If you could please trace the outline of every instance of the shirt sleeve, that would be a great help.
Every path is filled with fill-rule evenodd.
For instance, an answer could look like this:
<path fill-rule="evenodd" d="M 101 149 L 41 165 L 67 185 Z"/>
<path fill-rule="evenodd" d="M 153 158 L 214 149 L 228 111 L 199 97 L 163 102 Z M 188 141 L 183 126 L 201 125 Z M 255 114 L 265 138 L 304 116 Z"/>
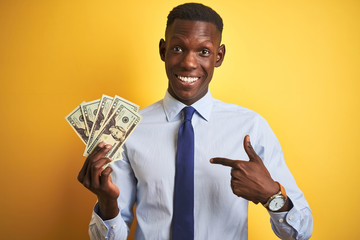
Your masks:
<path fill-rule="evenodd" d="M 118 187 L 120 191 L 120 194 L 118 199 L 119 213 L 115 218 L 104 221 L 101 218 L 98 214 L 98 204 L 96 204 L 93 211 L 91 220 L 89 226 L 89 231 L 90 239 L 93 240 L 107 239 L 112 240 L 126 240 L 129 233 L 130 229 L 134 216 L 133 211 L 133 207 L 135 202 L 136 190 L 136 180 L 133 173 L 132 169 L 124 153 L 123 155 L 123 160 L 117 161 L 110 165 L 113 170 L 111 174 L 112 180 Z"/>
<path fill-rule="evenodd" d="M 271 225 L 274 232 L 280 239 L 293 239 L 302 240 L 309 239 L 312 234 L 313 224 L 312 213 L 308 204 L 302 192 L 298 187 L 293 176 L 292 175 L 285 162 L 282 150 L 280 144 L 275 135 L 266 121 L 266 120 L 261 117 L 259 119 L 259 127 L 256 136 L 254 149 L 263 160 L 266 167 L 274 180 L 279 182 L 285 188 L 287 195 L 291 200 L 293 204 L 293 208 L 287 212 L 279 212 L 277 213 L 269 211 Z"/>

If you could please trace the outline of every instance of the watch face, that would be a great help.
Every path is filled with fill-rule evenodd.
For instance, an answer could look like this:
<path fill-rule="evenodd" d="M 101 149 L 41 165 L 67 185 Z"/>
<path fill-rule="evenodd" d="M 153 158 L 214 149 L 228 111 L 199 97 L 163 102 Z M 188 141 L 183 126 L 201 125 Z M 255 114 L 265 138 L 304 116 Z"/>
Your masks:
<path fill-rule="evenodd" d="M 272 211 L 277 211 L 281 209 L 285 204 L 285 199 L 281 196 L 276 196 L 269 204 L 269 209 Z"/>

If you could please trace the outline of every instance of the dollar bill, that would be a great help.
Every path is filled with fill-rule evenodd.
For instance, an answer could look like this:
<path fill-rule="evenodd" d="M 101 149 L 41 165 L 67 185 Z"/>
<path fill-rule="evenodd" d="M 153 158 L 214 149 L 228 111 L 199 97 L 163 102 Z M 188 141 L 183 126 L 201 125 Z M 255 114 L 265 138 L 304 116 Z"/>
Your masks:
<path fill-rule="evenodd" d="M 121 104 L 106 121 L 99 131 L 98 135 L 94 139 L 88 146 L 84 153 L 84 156 L 88 156 L 93 150 L 100 142 L 104 142 L 106 144 L 111 144 L 112 148 L 106 156 L 106 157 L 113 158 L 118 156 L 117 152 L 121 150 L 124 143 L 140 121 L 141 117 L 138 113 Z"/>
<path fill-rule="evenodd" d="M 96 117 L 100 101 L 100 99 L 89 102 L 85 102 L 80 104 L 80 107 L 82 111 L 86 128 L 88 129 L 86 130 L 90 133 Z M 90 137 L 88 141 L 89 143 L 90 139 Z"/>
<path fill-rule="evenodd" d="M 70 114 L 65 117 L 66 120 L 71 126 L 76 133 L 85 144 L 87 144 L 88 140 L 89 134 L 86 128 L 83 115 L 81 109 L 79 105 L 78 107 L 73 110 Z"/>
<path fill-rule="evenodd" d="M 127 100 L 116 95 L 115 96 L 112 103 L 111 107 L 109 111 L 105 117 L 105 122 L 108 119 L 119 106 L 120 104 L 124 105 L 130 109 L 136 112 L 138 112 L 139 108 L 139 106 Z"/>
<path fill-rule="evenodd" d="M 123 105 L 136 112 L 138 111 L 139 107 L 139 106 L 119 96 L 118 97 L 116 94 L 111 103 L 111 105 L 109 109 L 105 115 L 103 122 L 104 123 L 108 120 L 109 116 L 111 116 L 117 108 L 121 105 Z M 87 143 L 86 150 L 87 150 L 92 143 L 93 143 L 94 139 L 99 133 L 99 131 L 102 126 L 102 124 L 98 125 L 98 122 L 95 126 L 94 124 L 94 129 L 90 132 L 88 144 Z"/>
<path fill-rule="evenodd" d="M 117 151 L 111 162 L 110 162 L 106 164 L 102 167 L 104 169 L 110 165 L 117 161 L 119 161 L 123 159 L 122 154 L 124 150 L 122 146 L 120 149 L 120 150 Z"/>
<path fill-rule="evenodd" d="M 89 136 L 89 140 L 87 145 L 89 145 L 97 134 L 103 123 L 104 123 L 105 117 L 109 111 L 113 100 L 113 98 L 106 95 L 103 95 L 98 105 L 98 107 L 94 122 L 89 132 L 90 132 Z"/>
<path fill-rule="evenodd" d="M 112 159 L 112 161 L 102 167 L 105 168 L 109 165 L 117 161 L 122 160 L 123 156 L 122 154 L 124 150 L 122 146 L 137 125 L 141 121 L 141 116 L 137 113 L 139 106 L 118 96 L 113 98 L 106 95 L 103 95 L 101 99 L 96 100 L 89 102 L 83 102 L 67 116 L 65 117 L 66 121 L 70 124 L 75 132 L 86 145 L 84 156 L 88 155 L 96 146 L 96 145 L 102 141 L 113 146 L 112 150 L 106 155 Z M 89 146 L 93 149 L 88 150 Z M 96 142 L 91 141 L 96 139 Z M 112 135 L 110 137 L 105 135 Z M 103 135 L 100 137 L 101 132 Z"/>

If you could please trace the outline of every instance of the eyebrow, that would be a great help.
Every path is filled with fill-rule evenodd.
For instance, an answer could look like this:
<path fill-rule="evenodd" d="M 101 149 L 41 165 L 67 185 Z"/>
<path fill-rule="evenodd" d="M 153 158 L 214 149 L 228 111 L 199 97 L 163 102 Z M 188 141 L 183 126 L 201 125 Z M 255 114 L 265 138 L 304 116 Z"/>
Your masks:
<path fill-rule="evenodd" d="M 174 35 L 168 40 L 170 41 L 175 40 L 179 40 L 183 42 L 184 42 L 183 38 L 182 38 L 178 36 Z M 198 43 L 207 43 L 208 42 L 214 45 L 216 44 L 212 43 L 214 42 L 208 39 L 205 40 Z"/>

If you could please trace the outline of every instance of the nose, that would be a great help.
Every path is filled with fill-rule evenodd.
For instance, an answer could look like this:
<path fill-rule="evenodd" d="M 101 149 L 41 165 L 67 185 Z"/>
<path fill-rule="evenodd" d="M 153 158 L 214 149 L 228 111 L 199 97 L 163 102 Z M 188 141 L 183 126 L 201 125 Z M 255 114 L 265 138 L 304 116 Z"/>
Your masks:
<path fill-rule="evenodd" d="M 188 70 L 195 69 L 196 69 L 198 65 L 198 61 L 196 55 L 196 53 L 190 51 L 185 54 L 184 55 L 181 65 L 183 67 Z"/>

